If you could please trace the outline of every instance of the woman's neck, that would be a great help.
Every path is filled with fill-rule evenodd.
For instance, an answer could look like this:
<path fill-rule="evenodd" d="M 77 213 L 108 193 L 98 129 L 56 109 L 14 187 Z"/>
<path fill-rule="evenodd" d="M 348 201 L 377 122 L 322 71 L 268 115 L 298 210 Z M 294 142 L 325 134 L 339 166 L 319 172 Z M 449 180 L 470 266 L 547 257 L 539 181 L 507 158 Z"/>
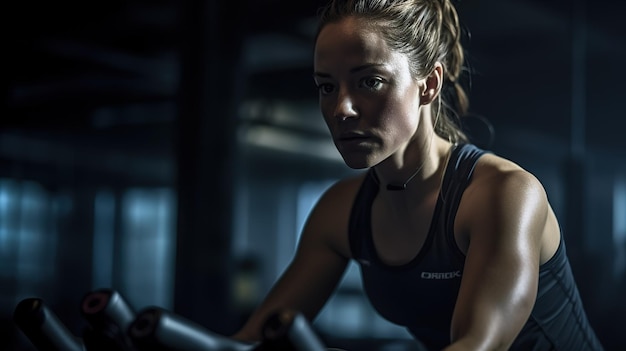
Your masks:
<path fill-rule="evenodd" d="M 374 167 L 381 191 L 381 193 L 394 197 L 404 197 L 410 194 L 412 199 L 418 199 L 429 194 L 434 190 L 438 190 L 448 161 L 448 156 L 452 146 L 451 143 L 440 137 L 435 135 L 429 143 L 420 145 L 418 141 L 414 141 L 412 147 L 410 143 L 401 158 L 399 155 L 400 160 L 395 160 L 391 157 L 383 162 Z"/>

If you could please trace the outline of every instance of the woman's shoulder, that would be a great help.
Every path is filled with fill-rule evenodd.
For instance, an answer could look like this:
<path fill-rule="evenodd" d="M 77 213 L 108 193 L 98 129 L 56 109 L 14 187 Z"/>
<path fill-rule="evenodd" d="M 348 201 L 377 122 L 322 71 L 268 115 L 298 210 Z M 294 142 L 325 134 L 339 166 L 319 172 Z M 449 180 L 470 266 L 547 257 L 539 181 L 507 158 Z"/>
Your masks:
<path fill-rule="evenodd" d="M 349 177 L 339 180 L 330 186 L 322 195 L 310 213 L 303 232 L 303 236 L 310 238 L 317 242 L 324 242 L 336 252 L 340 253 L 344 257 L 351 257 L 348 238 L 348 230 L 350 217 L 354 200 L 367 173 L 358 175 Z"/>
<path fill-rule="evenodd" d="M 488 184 L 492 184 L 492 186 L 501 186 L 509 182 L 528 182 L 530 185 L 541 186 L 541 184 L 534 174 L 524 168 L 515 162 L 511 160 L 493 153 L 485 153 L 477 162 L 473 176 L 473 180 L 471 184 L 475 184 L 479 186 L 484 186 Z"/>
<path fill-rule="evenodd" d="M 365 173 L 341 179 L 332 184 L 321 196 L 315 205 L 309 217 L 309 221 L 317 227 L 322 226 L 325 231 L 329 231 L 336 232 L 338 229 L 346 227 L 346 223 L 348 222 L 354 200 L 367 173 Z"/>
<path fill-rule="evenodd" d="M 541 243 L 539 247 L 541 251 L 541 263 L 547 261 L 553 254 L 558 246 L 560 233 L 557 220 L 552 210 L 544 187 L 538 178 L 532 173 L 513 161 L 491 153 L 482 156 L 476 164 L 475 171 L 471 181 L 464 193 L 457 214 L 459 233 L 460 231 L 463 244 L 469 242 L 469 237 L 475 234 L 492 239 L 496 237 L 510 237 L 513 241 L 522 236 Z M 529 233 L 534 235 L 525 235 Z"/>
<path fill-rule="evenodd" d="M 484 211 L 497 210 L 497 206 L 491 206 L 497 204 L 502 205 L 516 203 L 520 204 L 532 202 L 536 204 L 547 203 L 547 197 L 543 185 L 535 175 L 512 160 L 497 155 L 493 153 L 486 153 L 478 160 L 470 183 L 467 187 L 463 196 L 463 202 L 472 206 L 464 206 L 472 211 Z"/>
<path fill-rule="evenodd" d="M 318 206 L 328 206 L 334 208 L 338 206 L 351 206 L 364 180 L 368 175 L 368 172 L 364 172 L 359 174 L 350 176 L 340 179 L 331 185 L 322 195 L 318 204 Z"/>

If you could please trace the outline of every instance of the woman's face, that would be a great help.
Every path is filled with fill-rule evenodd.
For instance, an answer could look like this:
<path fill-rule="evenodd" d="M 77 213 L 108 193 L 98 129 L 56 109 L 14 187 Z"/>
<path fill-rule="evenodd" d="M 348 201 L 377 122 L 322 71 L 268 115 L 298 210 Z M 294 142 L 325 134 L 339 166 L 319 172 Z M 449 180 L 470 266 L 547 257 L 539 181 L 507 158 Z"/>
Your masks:
<path fill-rule="evenodd" d="M 364 168 L 373 166 L 395 154 L 401 155 L 417 129 L 419 122 L 420 83 L 411 76 L 408 59 L 404 54 L 391 50 L 378 32 L 360 19 L 348 18 L 336 23 L 327 24 L 320 32 L 316 43 L 314 55 L 314 78 L 319 90 L 319 104 L 336 146 L 348 166 L 352 168 Z"/>

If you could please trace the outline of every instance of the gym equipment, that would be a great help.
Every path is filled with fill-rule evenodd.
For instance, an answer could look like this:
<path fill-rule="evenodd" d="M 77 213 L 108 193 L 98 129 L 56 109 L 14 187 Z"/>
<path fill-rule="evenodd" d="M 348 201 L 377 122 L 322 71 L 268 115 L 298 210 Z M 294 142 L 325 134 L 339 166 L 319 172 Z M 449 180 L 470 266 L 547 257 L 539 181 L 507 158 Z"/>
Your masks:
<path fill-rule="evenodd" d="M 319 351 L 340 350 L 326 347 L 304 315 L 298 311 L 289 309 L 278 310 L 267 318 L 262 329 L 262 340 L 257 343 L 247 343 L 213 332 L 190 320 L 165 309 L 155 306 L 145 308 L 138 313 L 130 305 L 117 291 L 110 289 L 99 289 L 86 293 L 80 305 L 80 313 L 88 323 L 81 337 L 75 336 L 44 303 L 41 298 L 27 298 L 19 302 L 14 311 L 13 320 L 39 351 L 223 351 Z"/>
<path fill-rule="evenodd" d="M 13 320 L 39 351 L 86 351 L 86 348 L 82 340 L 71 333 L 52 311 L 46 306 L 42 299 L 36 298 L 28 298 L 19 302 L 14 311 Z"/>
<path fill-rule="evenodd" d="M 159 307 L 148 307 L 140 312 L 129 328 L 128 333 L 133 343 L 139 351 L 181 351 L 185 350 L 206 351 L 252 351 L 255 345 L 234 340 L 225 336 L 212 332 L 185 318 Z"/>
<path fill-rule="evenodd" d="M 314 331 L 308 321 L 303 314 L 298 311 L 288 309 L 284 309 L 275 312 L 268 317 L 263 327 L 262 331 L 263 341 L 256 351 L 282 350 L 289 351 L 325 351 L 327 350 L 320 339 Z"/>
<path fill-rule="evenodd" d="M 128 302 L 116 291 L 109 289 L 100 289 L 87 293 L 84 297 L 81 304 L 81 315 L 89 322 L 89 327 L 85 329 L 83 336 L 83 340 L 86 346 L 89 351 L 121 351 L 130 350 L 134 347 L 127 333 L 129 327 L 135 318 L 135 312 Z"/>

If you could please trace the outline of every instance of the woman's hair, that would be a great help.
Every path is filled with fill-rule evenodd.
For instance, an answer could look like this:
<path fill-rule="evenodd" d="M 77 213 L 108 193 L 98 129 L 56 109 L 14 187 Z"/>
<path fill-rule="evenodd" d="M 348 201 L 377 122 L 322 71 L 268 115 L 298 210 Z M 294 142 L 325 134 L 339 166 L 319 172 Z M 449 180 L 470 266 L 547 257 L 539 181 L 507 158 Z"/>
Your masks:
<path fill-rule="evenodd" d="M 466 115 L 469 105 L 469 100 L 460 81 L 464 72 L 464 51 L 461 41 L 462 32 L 456 9 L 450 0 L 333 0 L 321 10 L 317 35 L 325 25 L 349 17 L 363 18 L 364 22 L 380 31 L 389 47 L 407 55 L 412 73 L 415 78 L 427 77 L 434 69 L 436 61 L 444 66 L 444 80 L 442 89 L 438 97 L 439 101 L 430 105 L 437 117 L 432 120 L 437 134 L 453 142 L 468 141 L 460 126 L 460 117 Z"/>

